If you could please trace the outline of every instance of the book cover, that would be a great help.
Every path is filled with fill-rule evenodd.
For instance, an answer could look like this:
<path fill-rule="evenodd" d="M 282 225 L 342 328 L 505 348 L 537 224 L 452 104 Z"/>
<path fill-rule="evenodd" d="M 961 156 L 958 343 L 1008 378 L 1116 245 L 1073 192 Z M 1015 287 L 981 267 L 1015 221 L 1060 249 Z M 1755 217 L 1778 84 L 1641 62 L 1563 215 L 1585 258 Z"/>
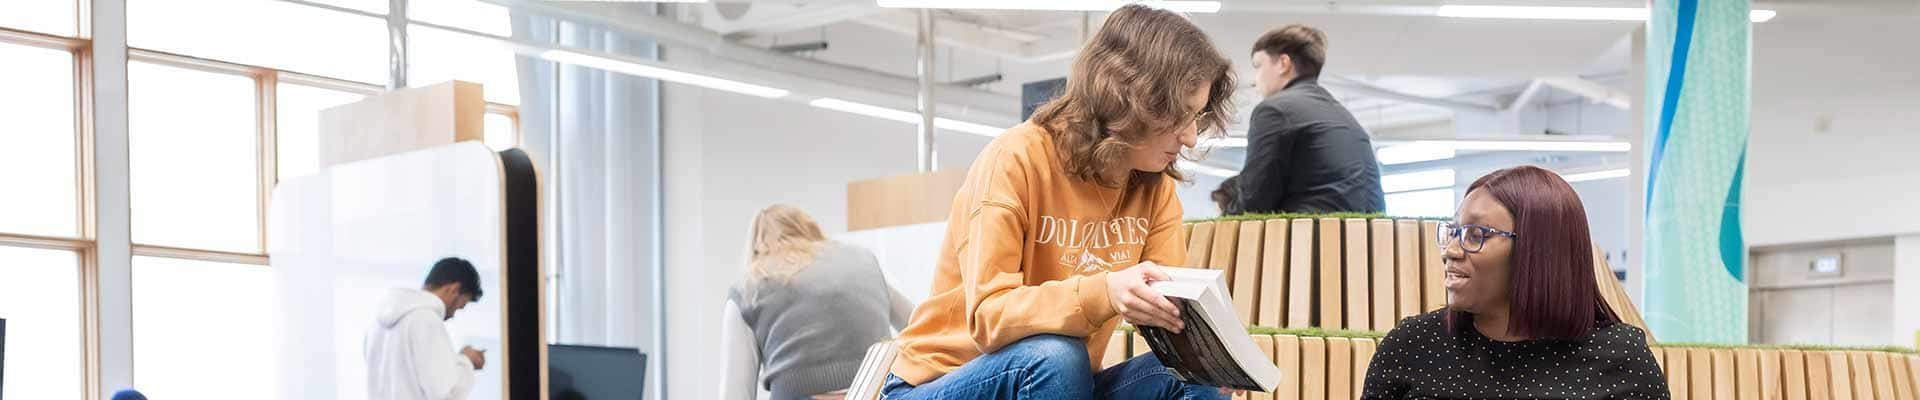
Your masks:
<path fill-rule="evenodd" d="M 1372 271 L 1372 282 L 1370 290 L 1372 297 L 1372 329 L 1378 331 L 1387 331 L 1393 328 L 1398 318 L 1396 311 L 1395 265 L 1393 256 L 1394 242 L 1392 221 L 1383 219 L 1369 220 L 1369 228 Z"/>
<path fill-rule="evenodd" d="M 1152 287 L 1178 306 L 1185 329 L 1177 334 L 1165 329 L 1140 325 L 1138 330 L 1161 363 L 1179 380 L 1190 383 L 1251 391 L 1272 391 L 1281 381 L 1280 371 L 1257 347 L 1225 295 L 1227 284 L 1224 271 L 1170 268 L 1165 270 L 1171 279 L 1151 283 Z"/>
<path fill-rule="evenodd" d="M 1313 257 L 1314 253 L 1313 242 L 1314 238 L 1313 219 L 1295 219 L 1290 221 L 1290 240 L 1291 244 L 1288 257 L 1288 292 L 1286 323 L 1286 328 L 1308 328 L 1313 326 L 1312 322 L 1315 288 Z"/>
<path fill-rule="evenodd" d="M 1422 243 L 1420 236 L 1419 220 L 1395 220 L 1394 225 L 1394 236 L 1396 244 L 1395 255 L 1397 274 L 1396 296 L 1398 301 L 1397 310 L 1397 318 L 1402 319 L 1423 313 L 1422 280 L 1420 272 Z"/>
<path fill-rule="evenodd" d="M 1200 268 L 1204 268 L 1208 263 L 1214 231 L 1214 222 L 1202 222 L 1193 224 L 1188 244 L 1187 262 L 1182 265 Z"/>
<path fill-rule="evenodd" d="M 1343 311 L 1343 285 L 1341 241 L 1341 220 L 1332 218 L 1323 218 L 1318 221 L 1317 248 L 1315 274 L 1319 280 L 1318 326 L 1327 329 L 1346 329 Z"/>
<path fill-rule="evenodd" d="M 1371 281 L 1371 266 L 1369 258 L 1367 223 L 1365 219 L 1345 219 L 1344 224 L 1344 237 L 1341 244 L 1344 250 L 1344 257 L 1342 265 L 1345 275 L 1345 326 L 1350 329 L 1365 330 L 1372 330 L 1371 322 L 1371 295 L 1369 288 Z"/>
<path fill-rule="evenodd" d="M 1275 327 L 1284 326 L 1286 317 L 1287 285 L 1287 255 L 1289 226 L 1287 220 L 1264 220 L 1264 244 L 1262 248 L 1259 299 L 1257 325 Z"/>
<path fill-rule="evenodd" d="M 1256 321 L 1262 270 L 1262 235 L 1266 229 L 1263 221 L 1246 221 L 1239 224 L 1237 252 L 1234 258 L 1232 296 L 1235 306 L 1240 312 L 1241 320 L 1251 323 Z"/>

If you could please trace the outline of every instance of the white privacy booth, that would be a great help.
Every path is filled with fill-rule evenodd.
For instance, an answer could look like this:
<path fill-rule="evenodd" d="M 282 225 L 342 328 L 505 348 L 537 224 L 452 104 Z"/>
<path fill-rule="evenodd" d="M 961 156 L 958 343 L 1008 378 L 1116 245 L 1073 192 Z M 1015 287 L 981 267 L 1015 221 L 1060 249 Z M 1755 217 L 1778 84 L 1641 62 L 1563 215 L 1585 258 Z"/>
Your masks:
<path fill-rule="evenodd" d="M 531 163 L 521 150 L 492 151 L 478 142 L 468 141 L 332 166 L 315 175 L 284 181 L 274 189 L 268 219 L 268 250 L 281 299 L 277 314 L 284 328 L 281 363 L 285 399 L 358 399 L 366 397 L 362 337 L 373 321 L 376 304 L 389 288 L 419 288 L 434 262 L 444 257 L 461 257 L 479 269 L 484 296 L 447 321 L 453 346 L 470 345 L 486 349 L 487 367 L 478 373 L 471 399 L 536 399 L 544 397 L 545 353 L 538 248 L 537 183 Z"/>

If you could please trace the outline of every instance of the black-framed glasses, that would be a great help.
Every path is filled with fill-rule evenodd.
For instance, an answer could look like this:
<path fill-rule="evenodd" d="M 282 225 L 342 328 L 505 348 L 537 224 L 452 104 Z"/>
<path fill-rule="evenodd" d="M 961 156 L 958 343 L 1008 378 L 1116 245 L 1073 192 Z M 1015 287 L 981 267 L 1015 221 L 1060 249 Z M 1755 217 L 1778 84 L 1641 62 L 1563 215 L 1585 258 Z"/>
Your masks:
<path fill-rule="evenodd" d="M 1207 123 L 1211 118 L 1214 112 L 1208 111 L 1203 111 L 1195 115 L 1190 122 L 1192 123 L 1195 128 L 1197 133 L 1206 133 L 1210 130 Z"/>
<path fill-rule="evenodd" d="M 1471 224 L 1457 224 L 1450 222 L 1442 222 L 1436 232 L 1435 243 L 1443 250 L 1447 248 L 1456 240 L 1460 241 L 1462 249 L 1468 253 L 1476 253 L 1480 251 L 1488 239 L 1493 236 L 1505 236 L 1511 240 L 1519 238 L 1517 233 Z"/>

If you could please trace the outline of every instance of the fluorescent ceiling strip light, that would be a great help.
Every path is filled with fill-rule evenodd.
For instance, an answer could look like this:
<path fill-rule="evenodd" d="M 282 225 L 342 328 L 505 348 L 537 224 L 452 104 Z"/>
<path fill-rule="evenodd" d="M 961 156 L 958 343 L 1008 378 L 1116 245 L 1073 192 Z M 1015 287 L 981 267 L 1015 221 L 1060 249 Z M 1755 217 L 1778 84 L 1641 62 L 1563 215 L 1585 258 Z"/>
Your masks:
<path fill-rule="evenodd" d="M 1438 169 L 1415 172 L 1382 176 L 1381 183 L 1383 191 L 1388 194 L 1441 188 L 1447 188 L 1455 186 L 1456 178 L 1454 169 Z"/>
<path fill-rule="evenodd" d="M 917 125 L 921 122 L 921 116 L 917 113 L 831 98 L 821 98 L 808 102 L 811 106 L 856 114 Z M 991 137 L 995 137 L 1004 132 L 1006 128 L 999 128 L 981 124 L 936 117 L 934 123 L 937 128 Z"/>
<path fill-rule="evenodd" d="M 1376 160 L 1383 165 L 1392 165 L 1449 159 L 1455 158 L 1457 154 L 1456 149 L 1446 146 L 1414 143 L 1410 144 L 1387 146 L 1376 150 Z"/>
<path fill-rule="evenodd" d="M 1631 175 L 1631 171 L 1625 168 L 1617 169 L 1605 170 L 1567 175 L 1563 175 L 1562 178 L 1569 183 L 1600 180 L 1622 178 L 1627 177 Z"/>
<path fill-rule="evenodd" d="M 1436 12 L 1437 16 L 1447 17 L 1474 18 L 1527 19 L 1624 21 L 1646 21 L 1649 17 L 1649 10 L 1644 8 L 1610 7 L 1575 7 L 1476 5 L 1442 5 Z M 1768 22 L 1778 14 L 1774 10 L 1750 10 L 1750 22 Z"/>
<path fill-rule="evenodd" d="M 685 72 L 562 50 L 553 49 L 540 52 L 539 57 L 550 61 L 617 72 L 643 77 L 766 98 L 782 98 L 792 93 L 788 90 L 752 84 L 704 75 Z"/>
<path fill-rule="evenodd" d="M 1548 151 L 1571 152 L 1626 152 L 1631 150 L 1631 144 L 1627 142 L 1595 142 L 1573 141 L 1510 141 L 1488 140 L 1423 140 L 1413 142 L 1412 145 L 1433 146 L 1440 146 L 1457 150 L 1492 151 Z"/>
<path fill-rule="evenodd" d="M 1178 160 L 1177 163 L 1178 168 L 1186 170 L 1223 178 L 1233 177 L 1239 175 L 1238 171 L 1223 168 L 1215 167 L 1200 163 L 1187 160 Z"/>
<path fill-rule="evenodd" d="M 1221 1 L 1183 1 L 1175 0 L 1153 1 L 1095 0 L 877 0 L 878 6 L 888 8 L 968 9 L 1011 10 L 1091 11 L 1110 11 L 1131 4 L 1136 4 L 1178 12 L 1191 13 L 1217 13 L 1221 8 Z"/>

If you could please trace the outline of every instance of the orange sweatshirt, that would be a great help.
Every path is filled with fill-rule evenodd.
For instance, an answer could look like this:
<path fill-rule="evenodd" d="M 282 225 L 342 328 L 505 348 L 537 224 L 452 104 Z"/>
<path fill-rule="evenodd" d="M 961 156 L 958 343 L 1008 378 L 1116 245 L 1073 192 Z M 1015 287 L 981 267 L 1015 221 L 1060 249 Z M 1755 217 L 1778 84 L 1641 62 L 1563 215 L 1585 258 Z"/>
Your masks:
<path fill-rule="evenodd" d="M 1158 182 L 1136 183 L 1129 192 L 1070 177 L 1050 136 L 1039 126 L 1028 123 L 1012 128 L 989 144 L 975 161 L 954 200 L 930 297 L 920 304 L 898 339 L 902 348 L 891 372 L 916 387 L 936 379 L 977 357 L 1038 333 L 1086 338 L 1090 362 L 1098 366 L 1120 317 L 1110 304 L 1106 286 L 1107 272 L 1128 268 L 1144 260 L 1171 266 L 1185 261 L 1186 250 L 1180 231 L 1183 213 L 1172 178 L 1157 175 Z"/>

